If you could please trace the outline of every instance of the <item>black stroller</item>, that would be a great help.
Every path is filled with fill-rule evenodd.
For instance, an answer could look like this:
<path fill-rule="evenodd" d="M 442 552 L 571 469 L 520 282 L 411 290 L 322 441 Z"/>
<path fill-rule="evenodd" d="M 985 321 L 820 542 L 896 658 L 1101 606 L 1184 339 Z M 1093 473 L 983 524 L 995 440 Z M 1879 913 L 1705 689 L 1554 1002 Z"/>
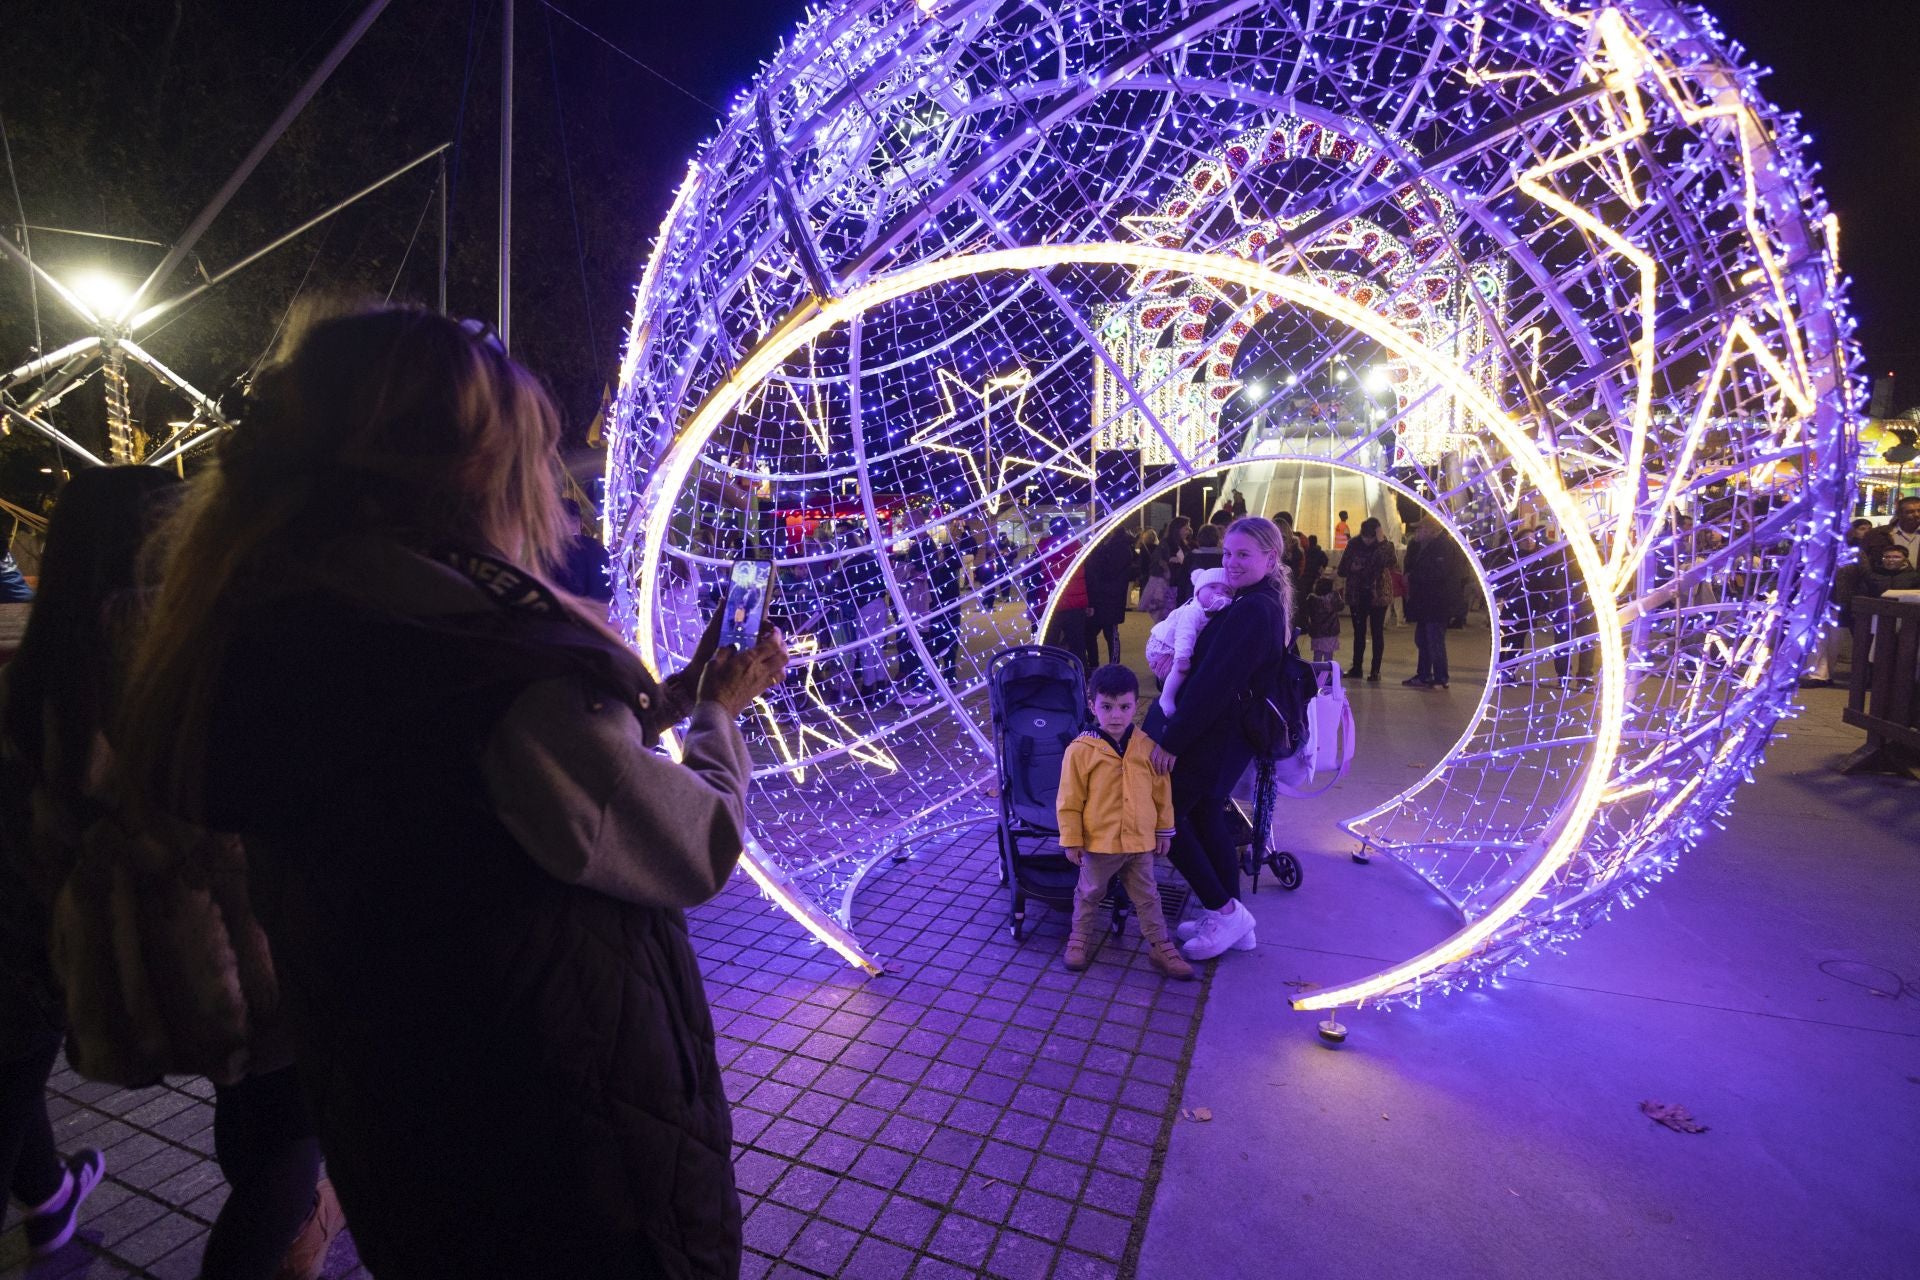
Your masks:
<path fill-rule="evenodd" d="M 1001 878 L 1011 891 L 1011 933 L 1016 942 L 1024 937 L 1027 898 L 1070 911 L 1079 872 L 1059 850 L 1056 804 L 1063 753 L 1086 722 L 1085 677 L 1080 660 L 1061 648 L 1028 644 L 998 651 L 987 662 L 987 679 L 997 760 Z M 1115 933 L 1120 931 L 1128 905 L 1117 876 L 1109 890 Z"/>

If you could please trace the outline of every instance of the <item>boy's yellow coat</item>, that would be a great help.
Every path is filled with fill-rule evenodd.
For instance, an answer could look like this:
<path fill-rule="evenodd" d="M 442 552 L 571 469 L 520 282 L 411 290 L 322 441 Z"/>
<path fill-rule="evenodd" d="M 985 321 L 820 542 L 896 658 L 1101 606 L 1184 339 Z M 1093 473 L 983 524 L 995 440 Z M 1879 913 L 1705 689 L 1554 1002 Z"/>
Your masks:
<path fill-rule="evenodd" d="M 1171 836 L 1174 825 L 1169 777 L 1154 772 L 1149 761 L 1155 744 L 1137 727 L 1128 742 L 1124 761 L 1098 732 L 1084 732 L 1069 744 L 1064 755 L 1056 808 L 1062 846 L 1106 854 L 1152 853 L 1160 836 Z"/>

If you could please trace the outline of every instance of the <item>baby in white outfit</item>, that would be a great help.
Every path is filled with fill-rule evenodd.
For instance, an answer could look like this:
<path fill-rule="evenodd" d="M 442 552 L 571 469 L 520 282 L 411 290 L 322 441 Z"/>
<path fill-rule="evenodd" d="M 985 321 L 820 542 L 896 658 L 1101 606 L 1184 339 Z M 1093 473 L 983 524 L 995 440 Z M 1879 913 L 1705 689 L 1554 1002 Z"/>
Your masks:
<path fill-rule="evenodd" d="M 1223 609 L 1232 599 L 1232 593 L 1225 583 L 1225 574 L 1223 569 L 1202 569 L 1193 574 L 1194 595 L 1151 629 L 1146 646 L 1146 657 L 1150 668 L 1158 671 L 1163 663 L 1171 659 L 1171 669 L 1163 679 L 1159 702 L 1163 714 L 1173 715 L 1179 688 L 1190 665 L 1196 642 L 1210 615 Z"/>

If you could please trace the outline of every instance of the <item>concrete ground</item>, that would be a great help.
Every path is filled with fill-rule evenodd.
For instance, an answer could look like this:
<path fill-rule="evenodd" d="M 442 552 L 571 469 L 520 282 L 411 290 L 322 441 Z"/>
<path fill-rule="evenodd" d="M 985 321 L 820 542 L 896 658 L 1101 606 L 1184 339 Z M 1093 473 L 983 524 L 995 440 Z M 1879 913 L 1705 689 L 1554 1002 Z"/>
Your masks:
<path fill-rule="evenodd" d="M 1176 1124 L 1137 1263 L 1140 1280 L 1193 1276 L 1452 1277 L 1920 1277 L 1920 784 L 1840 775 L 1834 766 L 1862 739 L 1840 723 L 1843 691 L 1813 690 L 1730 820 L 1641 904 L 1486 993 L 1429 1002 L 1417 1012 L 1343 1014 L 1351 1038 L 1336 1051 L 1318 1043 L 1315 1014 L 1289 1011 L 1290 985 L 1354 977 L 1449 932 L 1450 915 L 1412 876 L 1385 859 L 1359 866 L 1330 819 L 1404 783 L 1407 756 L 1441 745 L 1405 711 L 1435 712 L 1432 697 L 1386 684 L 1353 689 L 1361 743 L 1394 737 L 1401 751 L 1363 754 L 1343 798 L 1314 802 L 1292 843 L 1305 860 L 1304 886 L 1292 896 L 1267 887 L 1254 900 L 1261 947 L 1217 964 L 1181 1105 L 1211 1109 L 1212 1122 Z M 1708 1131 L 1673 1133 L 1640 1114 L 1643 1099 L 1684 1106 Z"/>

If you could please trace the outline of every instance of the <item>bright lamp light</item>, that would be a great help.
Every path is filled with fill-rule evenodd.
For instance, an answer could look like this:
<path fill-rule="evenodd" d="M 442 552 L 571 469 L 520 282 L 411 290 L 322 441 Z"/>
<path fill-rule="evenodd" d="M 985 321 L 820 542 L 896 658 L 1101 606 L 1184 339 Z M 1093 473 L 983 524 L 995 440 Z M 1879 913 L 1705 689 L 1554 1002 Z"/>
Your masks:
<path fill-rule="evenodd" d="M 98 316 L 104 319 L 120 319 L 132 301 L 132 289 L 125 278 L 103 269 L 94 268 L 79 273 L 72 278 L 69 286 L 74 294 Z"/>

